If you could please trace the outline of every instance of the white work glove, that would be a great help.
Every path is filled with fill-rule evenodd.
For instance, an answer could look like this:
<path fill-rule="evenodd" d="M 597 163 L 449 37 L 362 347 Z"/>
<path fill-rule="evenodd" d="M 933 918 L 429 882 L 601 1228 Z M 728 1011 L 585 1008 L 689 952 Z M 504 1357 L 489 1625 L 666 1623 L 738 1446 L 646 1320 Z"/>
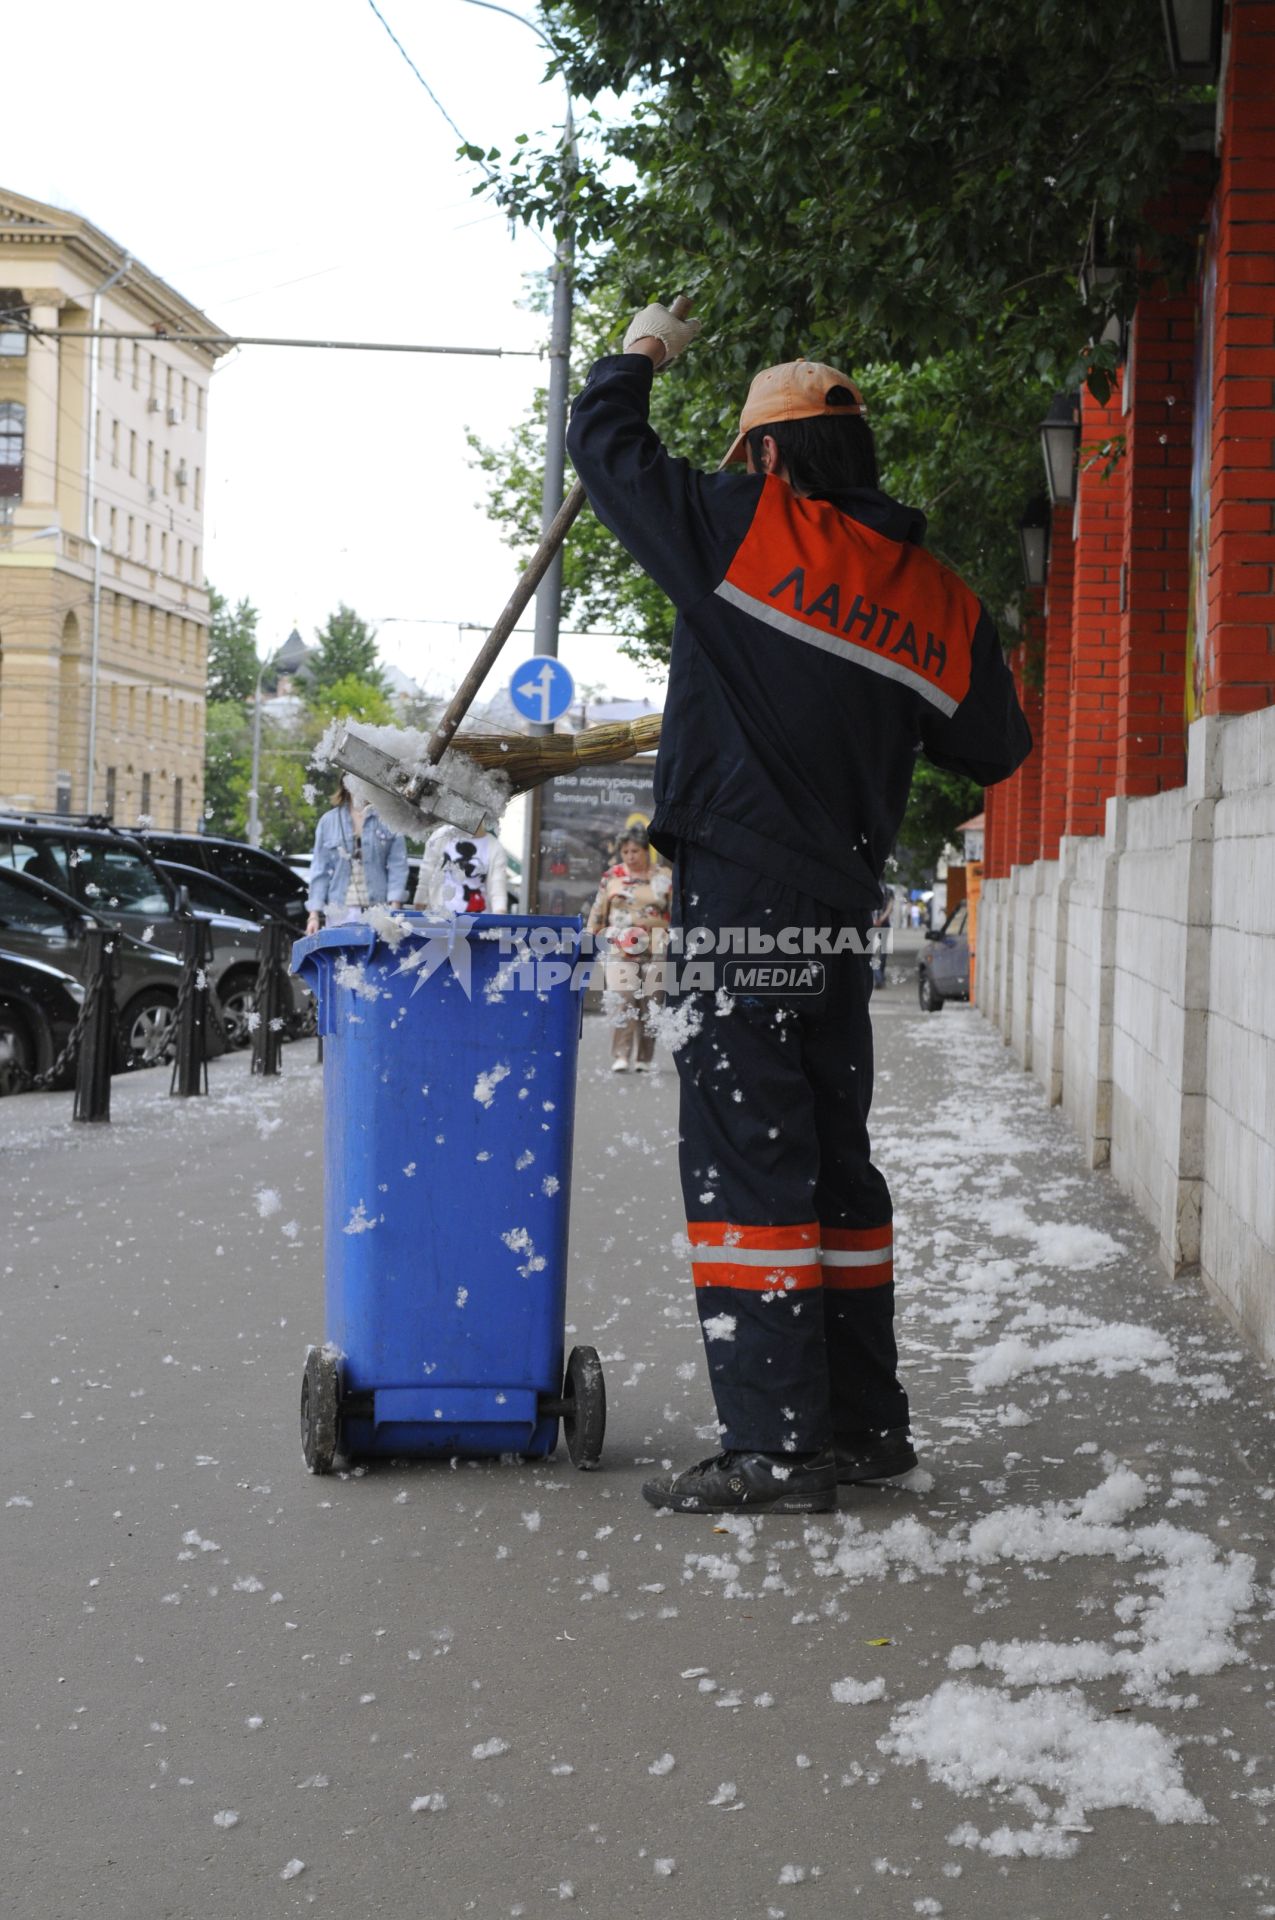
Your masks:
<path fill-rule="evenodd" d="M 694 339 L 700 331 L 701 323 L 698 319 L 679 319 L 661 304 L 656 303 L 648 306 L 635 315 L 626 332 L 623 351 L 630 351 L 634 343 L 644 338 L 655 338 L 664 347 L 664 356 L 657 366 L 657 371 L 669 365 Z"/>

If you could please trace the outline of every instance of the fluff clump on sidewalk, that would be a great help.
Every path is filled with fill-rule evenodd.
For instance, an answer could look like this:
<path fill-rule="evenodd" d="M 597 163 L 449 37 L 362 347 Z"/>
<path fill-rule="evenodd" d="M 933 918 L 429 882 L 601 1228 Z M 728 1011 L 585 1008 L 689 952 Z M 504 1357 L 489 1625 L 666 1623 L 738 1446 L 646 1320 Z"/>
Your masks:
<path fill-rule="evenodd" d="M 982 1794 L 991 1789 L 1007 1794 L 1033 1816 L 1035 1825 L 1021 1834 L 1002 1829 L 992 1846 L 976 1833 L 960 1842 L 1007 1856 L 1045 1851 L 1063 1857 L 1079 1844 L 1066 1829 L 1085 1826 L 1088 1812 L 1119 1807 L 1145 1810 L 1160 1823 L 1204 1823 L 1209 1818 L 1201 1801 L 1187 1790 L 1173 1744 L 1157 1727 L 1132 1720 L 1116 1721 L 1091 1709 L 1079 1692 L 1038 1689 L 1018 1699 L 1002 1689 L 948 1681 L 926 1698 L 905 1704 L 877 1746 L 901 1760 L 924 1764 L 930 1776 L 960 1795 Z M 1045 1849 L 1037 1845 L 1042 1827 L 1050 1842 Z"/>

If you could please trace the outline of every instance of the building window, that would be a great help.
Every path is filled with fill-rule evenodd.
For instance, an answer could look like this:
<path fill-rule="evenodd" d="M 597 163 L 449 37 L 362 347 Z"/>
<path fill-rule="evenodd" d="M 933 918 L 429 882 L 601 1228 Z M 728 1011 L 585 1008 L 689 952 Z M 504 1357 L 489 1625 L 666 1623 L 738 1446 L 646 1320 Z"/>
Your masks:
<path fill-rule="evenodd" d="M 117 543 L 118 516 L 116 507 L 111 507 L 109 511 L 109 550 L 113 553 L 118 552 Z"/>
<path fill-rule="evenodd" d="M 135 538 L 135 521 L 133 515 L 129 515 L 127 521 L 127 536 L 126 553 L 129 558 L 133 558 Z"/>
<path fill-rule="evenodd" d="M 192 547 L 191 564 L 191 583 L 197 586 L 201 584 L 201 551 L 198 545 Z"/>
<path fill-rule="evenodd" d="M 175 776 L 173 783 L 173 831 L 178 832 L 182 831 L 183 791 L 183 780 L 181 776 Z"/>
<path fill-rule="evenodd" d="M 167 413 L 171 415 L 173 408 L 174 373 L 171 365 L 166 368 L 165 375 L 165 405 Z"/>
<path fill-rule="evenodd" d="M 0 357 L 21 357 L 26 354 L 28 337 L 26 326 L 29 316 L 29 309 L 22 299 L 20 289 L 0 289 Z"/>
<path fill-rule="evenodd" d="M 202 469 L 196 466 L 194 478 L 194 508 L 197 513 L 202 510 L 203 502 L 203 482 Z"/>
<path fill-rule="evenodd" d="M 122 349 L 123 342 L 117 337 L 113 347 L 113 377 L 118 381 L 121 377 Z"/>
<path fill-rule="evenodd" d="M 187 416 L 189 404 L 189 382 L 188 377 L 183 375 L 181 379 L 181 416 L 184 423 Z"/>
<path fill-rule="evenodd" d="M 179 537 L 176 544 L 177 551 L 176 568 L 176 577 L 180 579 L 184 578 L 184 541 Z"/>
<path fill-rule="evenodd" d="M 135 341 L 132 345 L 131 372 L 131 386 L 134 391 L 139 390 L 140 382 L 141 348 Z"/>
<path fill-rule="evenodd" d="M 141 776 L 140 815 L 148 816 L 150 812 L 151 796 L 151 775 L 150 771 L 144 771 Z"/>
<path fill-rule="evenodd" d="M 119 466 L 120 423 L 117 419 L 113 419 L 111 426 L 111 464 L 113 468 Z"/>
<path fill-rule="evenodd" d="M 205 423 L 205 391 L 200 387 L 196 387 L 196 424 L 197 430 L 202 431 Z"/>
<path fill-rule="evenodd" d="M 108 818 L 113 818 L 116 801 L 117 768 L 112 765 L 106 768 L 105 779 L 105 811 Z"/>
<path fill-rule="evenodd" d="M 20 499 L 22 494 L 25 427 L 25 407 L 19 402 L 0 402 L 0 499 Z"/>
<path fill-rule="evenodd" d="M 168 573 L 168 536 L 166 531 L 161 531 L 159 547 L 159 567 L 161 572 Z"/>
<path fill-rule="evenodd" d="M 170 451 L 165 447 L 162 463 L 162 487 L 165 494 L 170 493 L 171 468 Z"/>
<path fill-rule="evenodd" d="M 129 458 L 128 469 L 130 476 L 136 477 L 137 459 L 137 435 L 135 430 L 130 430 L 129 439 Z"/>

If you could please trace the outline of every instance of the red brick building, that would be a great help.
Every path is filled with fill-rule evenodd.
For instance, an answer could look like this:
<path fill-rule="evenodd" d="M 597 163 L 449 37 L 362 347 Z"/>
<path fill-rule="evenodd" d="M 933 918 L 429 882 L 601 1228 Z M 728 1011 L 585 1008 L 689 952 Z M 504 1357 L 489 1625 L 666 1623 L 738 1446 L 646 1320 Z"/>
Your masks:
<path fill-rule="evenodd" d="M 1092 1164 L 1104 1166 L 1156 1230 L 1167 1269 L 1199 1275 L 1269 1361 L 1275 1353 L 1275 0 L 1220 0 L 1212 17 L 1199 0 L 1166 0 L 1166 16 L 1203 24 L 1216 61 L 1217 114 L 1150 212 L 1156 231 L 1197 241 L 1197 282 L 1181 293 L 1151 282 L 1132 318 L 1121 377 L 1106 406 L 1081 396 L 1078 459 L 1071 459 L 1072 408 L 1063 397 L 1050 414 L 1054 504 L 1045 591 L 1030 613 L 1014 671 L 1035 732 L 1036 749 L 1014 779 L 988 791 L 977 961 L 977 1004 L 1074 1127 Z M 1036 512 L 1023 516 L 1025 553 L 1041 536 Z"/>
<path fill-rule="evenodd" d="M 1214 153 L 1185 153 L 1178 176 L 1151 212 L 1157 231 L 1199 235 L 1198 284 L 1185 294 L 1144 295 L 1133 318 L 1123 378 L 1106 407 L 1082 393 L 1076 499 L 1054 508 L 1044 608 L 1019 656 L 1037 746 L 1018 776 L 987 793 L 987 879 L 1007 875 L 1015 865 L 1056 857 L 1060 836 L 1101 832 L 1109 797 L 1152 794 L 1184 784 L 1188 722 L 1199 715 L 1244 713 L 1275 703 L 1275 5 L 1269 0 L 1230 0 L 1223 13 Z M 1122 437 L 1124 449 L 1113 466 L 1099 450 Z"/>

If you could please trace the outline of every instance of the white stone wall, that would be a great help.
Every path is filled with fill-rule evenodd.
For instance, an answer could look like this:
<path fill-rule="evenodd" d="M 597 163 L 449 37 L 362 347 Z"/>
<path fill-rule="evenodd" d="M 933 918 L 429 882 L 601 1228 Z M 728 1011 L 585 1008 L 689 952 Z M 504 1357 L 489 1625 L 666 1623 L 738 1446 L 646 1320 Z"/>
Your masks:
<path fill-rule="evenodd" d="M 1270 711 L 1225 723 L 1219 743 L 1218 793 L 1213 816 L 1211 894 L 1213 931 L 1207 961 L 1208 1033 L 1203 1084 L 1200 1265 L 1262 1351 L 1275 1358 L 1275 1084 L 1275 723 Z"/>
<path fill-rule="evenodd" d="M 1114 1177 L 1158 1230 L 1164 1264 L 1174 1272 L 1197 1265 L 1263 1355 L 1275 1361 L 1275 712 L 1275 707 L 1253 715 L 1200 721 L 1191 728 L 1187 786 L 1149 799 L 1109 801 L 1104 835 L 1062 840 L 1058 860 L 1015 869 L 1009 878 L 985 882 L 980 910 L 978 1002 L 1052 1101 L 1061 1101 L 1095 1166 L 1109 1163 Z"/>
<path fill-rule="evenodd" d="M 1060 1102 L 1062 1084 L 1061 1017 L 1064 976 L 1058 938 L 1059 906 L 1059 862 L 1039 861 L 1026 871 L 1032 876 L 1032 964 L 1029 987 L 1031 997 L 1030 1024 L 1032 1047 L 1030 1058 L 1025 1062 L 1040 1081 L 1050 1105 Z"/>
<path fill-rule="evenodd" d="M 1098 1020 L 1102 966 L 1102 886 L 1106 847 L 1102 838 L 1065 840 L 1060 850 L 1066 910 L 1061 919 L 1059 932 L 1063 973 L 1061 1055 L 1061 1098 L 1064 1109 L 1081 1138 L 1092 1165 L 1106 1164 L 1108 1133 L 1099 1110 Z"/>

